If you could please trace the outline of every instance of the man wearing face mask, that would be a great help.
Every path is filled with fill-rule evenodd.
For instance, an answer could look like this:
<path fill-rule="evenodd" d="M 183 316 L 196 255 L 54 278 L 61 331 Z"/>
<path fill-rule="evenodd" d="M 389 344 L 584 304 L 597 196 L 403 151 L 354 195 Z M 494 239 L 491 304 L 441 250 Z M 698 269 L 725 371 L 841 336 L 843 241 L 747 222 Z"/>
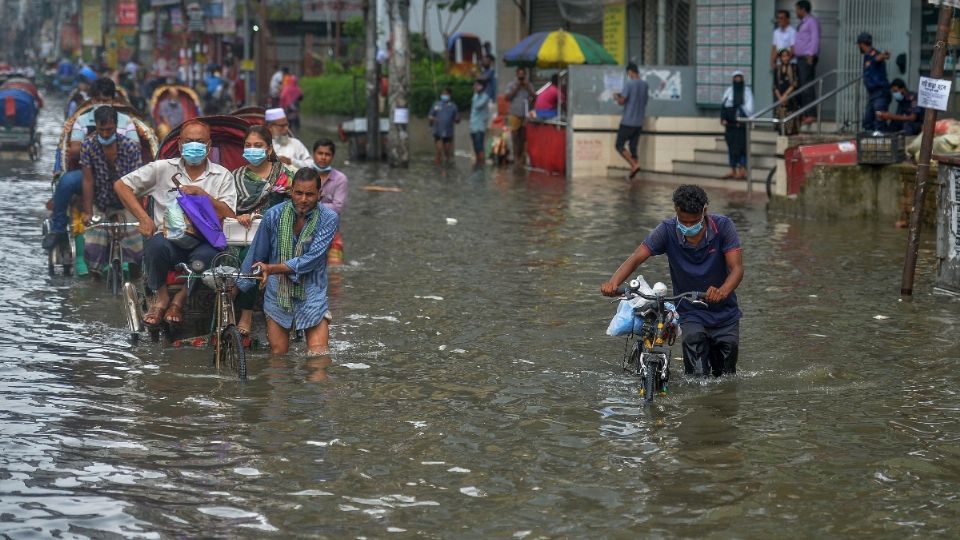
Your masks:
<path fill-rule="evenodd" d="M 82 191 L 82 218 L 86 224 L 93 215 L 100 215 L 110 220 L 130 222 L 135 220 L 135 216 L 126 212 L 113 187 L 114 182 L 119 178 L 140 168 L 142 161 L 140 145 L 117 134 L 117 111 L 111 106 L 105 105 L 95 110 L 96 131 L 85 138 L 81 144 L 80 163 L 83 176 Z M 90 270 L 101 273 L 109 263 L 110 234 L 101 229 L 89 229 L 84 234 L 84 256 Z M 139 264 L 142 248 L 142 237 L 136 229 L 131 228 L 122 235 L 121 243 L 125 260 Z"/>
<path fill-rule="evenodd" d="M 683 342 L 684 369 L 686 373 L 701 376 L 731 374 L 735 373 L 739 346 L 739 323 L 741 316 L 735 291 L 743 279 L 742 250 L 735 226 L 727 216 L 707 214 L 708 198 L 703 189 L 693 185 L 682 185 L 673 192 L 676 217 L 666 219 L 653 230 L 636 250 L 601 287 L 602 295 L 616 296 L 616 289 L 631 276 L 642 263 L 652 256 L 667 254 L 674 294 L 705 290 L 707 309 L 684 301 L 678 305 Z"/>
<path fill-rule="evenodd" d="M 169 297 L 166 281 L 167 273 L 178 264 L 199 261 L 207 268 L 218 251 L 199 233 L 178 234 L 173 223 L 168 223 L 168 207 L 173 206 L 179 194 L 208 196 L 219 218 L 234 217 L 237 200 L 237 192 L 233 177 L 228 170 L 208 159 L 211 142 L 210 128 L 200 120 L 194 119 L 182 123 L 179 142 L 181 157 L 154 161 L 123 177 L 113 185 L 122 204 L 138 218 L 140 234 L 147 238 L 144 247 L 143 264 L 147 274 L 147 287 L 156 293 L 156 299 L 143 320 L 150 327 L 165 321 L 172 324 L 181 323 L 183 315 L 183 305 L 188 289 L 182 288 L 174 298 Z M 148 215 L 137 198 L 147 196 L 153 198 L 153 216 Z"/>
<path fill-rule="evenodd" d="M 310 153 L 304 144 L 290 134 L 289 123 L 283 108 L 266 109 L 265 116 L 266 124 L 273 138 L 273 147 L 279 161 L 296 169 L 309 166 L 313 163 Z"/>
<path fill-rule="evenodd" d="M 64 157 L 67 169 L 58 179 L 51 202 L 47 205 L 52 207 L 51 220 L 51 232 L 44 236 L 41 246 L 48 251 L 67 240 L 68 212 L 72 198 L 82 192 L 83 173 L 78 164 L 81 150 L 81 144 L 86 136 L 95 130 L 94 114 L 99 107 L 112 103 L 116 95 L 116 87 L 114 82 L 106 77 L 95 80 L 91 88 L 91 100 L 94 105 L 92 109 L 78 116 L 70 131 L 67 156 Z M 139 145 L 139 137 L 136 127 L 126 114 L 117 113 L 116 130 L 120 137 L 129 139 Z"/>
<path fill-rule="evenodd" d="M 261 287 L 265 289 L 263 307 L 267 320 L 267 332 L 271 350 L 275 355 L 288 352 L 290 334 L 293 329 L 304 331 L 308 353 L 324 353 L 328 346 L 330 321 L 332 317 L 327 299 L 327 253 L 339 223 L 337 212 L 320 203 L 321 181 L 318 171 L 312 167 L 306 167 L 296 172 L 290 192 L 291 199 L 266 211 L 241 268 L 244 273 L 258 267 L 262 272 Z M 237 284 L 241 290 L 250 290 L 255 284 L 247 279 Z"/>
<path fill-rule="evenodd" d="M 314 168 L 319 172 L 321 181 L 320 203 L 329 208 L 341 216 L 347 201 L 348 193 L 348 177 L 341 171 L 332 167 L 332 163 L 335 155 L 335 143 L 330 139 L 324 138 L 316 141 L 313 146 Z M 329 263 L 342 263 L 344 245 L 341 231 L 338 229 L 329 251 Z"/>
<path fill-rule="evenodd" d="M 891 84 L 891 90 L 893 99 L 896 104 L 896 112 L 892 113 L 884 111 L 879 114 L 878 118 L 883 121 L 888 121 L 888 132 L 894 132 L 903 131 L 906 136 L 915 136 L 921 132 L 925 110 L 918 105 L 917 95 L 907 89 L 906 83 L 901 79 L 897 78 Z"/>

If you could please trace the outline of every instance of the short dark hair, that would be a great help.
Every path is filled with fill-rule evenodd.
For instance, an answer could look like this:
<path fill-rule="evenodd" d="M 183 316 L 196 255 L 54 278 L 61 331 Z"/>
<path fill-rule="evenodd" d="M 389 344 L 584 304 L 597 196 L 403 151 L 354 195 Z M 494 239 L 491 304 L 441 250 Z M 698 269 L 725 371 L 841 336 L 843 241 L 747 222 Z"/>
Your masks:
<path fill-rule="evenodd" d="M 320 147 L 328 147 L 335 156 L 336 146 L 333 140 L 328 138 L 320 138 L 314 142 L 311 153 L 315 152 Z"/>
<path fill-rule="evenodd" d="M 445 86 L 442 91 L 442 93 L 452 94 L 452 88 L 449 86 Z"/>
<path fill-rule="evenodd" d="M 788 10 L 784 9 L 780 10 L 779 10 L 775 13 L 778 15 L 782 14 L 785 15 L 788 20 L 790 19 L 790 13 Z"/>
<path fill-rule="evenodd" d="M 907 88 L 906 84 L 904 80 L 899 78 L 895 78 L 891 83 L 891 87 L 903 88 L 905 89 Z"/>
<path fill-rule="evenodd" d="M 113 80 L 105 77 L 101 77 L 96 79 L 93 83 L 91 89 L 91 93 L 93 97 L 104 98 L 114 98 L 116 94 L 116 86 Z"/>
<path fill-rule="evenodd" d="M 810 0 L 798 0 L 795 5 L 795 6 L 800 8 L 804 10 L 807 14 L 812 12 L 812 6 Z"/>
<path fill-rule="evenodd" d="M 703 212 L 704 208 L 708 205 L 709 201 L 706 193 L 701 187 L 696 185 L 685 184 L 678 187 L 674 192 L 672 198 L 674 205 L 681 211 L 691 214 L 699 214 Z"/>
<path fill-rule="evenodd" d="M 626 71 L 630 72 L 631 71 L 639 74 L 639 70 L 637 64 L 633 62 L 629 62 L 626 67 Z"/>
<path fill-rule="evenodd" d="M 118 114 L 115 108 L 109 105 L 104 105 L 97 107 L 94 111 L 94 120 L 97 125 L 110 122 L 117 125 L 118 118 Z"/>
<path fill-rule="evenodd" d="M 550 81 L 552 85 L 557 86 L 559 83 L 559 74 L 555 73 L 551 76 Z"/>
<path fill-rule="evenodd" d="M 301 167 L 295 174 L 293 179 L 294 183 L 299 182 L 315 182 L 319 192 L 322 182 L 320 178 L 320 174 L 318 170 L 312 167 Z"/>

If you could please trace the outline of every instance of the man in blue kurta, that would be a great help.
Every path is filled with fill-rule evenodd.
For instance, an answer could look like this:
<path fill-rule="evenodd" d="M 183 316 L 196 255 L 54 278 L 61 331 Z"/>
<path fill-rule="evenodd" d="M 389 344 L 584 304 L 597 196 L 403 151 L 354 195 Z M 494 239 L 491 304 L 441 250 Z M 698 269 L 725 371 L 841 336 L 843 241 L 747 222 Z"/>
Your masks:
<path fill-rule="evenodd" d="M 741 315 L 735 292 L 743 277 L 742 250 L 734 223 L 726 216 L 707 214 L 708 198 L 703 189 L 693 185 L 681 185 L 673 194 L 676 216 L 665 220 L 656 227 L 636 250 L 601 287 L 601 292 L 608 296 L 616 296 L 616 290 L 645 261 L 651 256 L 667 254 L 674 294 L 698 291 L 706 292 L 705 300 L 710 305 L 705 308 L 686 302 L 680 302 L 678 306 L 682 331 L 685 373 L 700 376 L 730 374 L 735 373 L 739 346 L 739 323 Z"/>
<path fill-rule="evenodd" d="M 321 182 L 317 170 L 306 166 L 296 173 L 291 191 L 291 200 L 273 207 L 265 213 L 242 265 L 244 273 L 259 267 L 263 274 L 260 287 L 265 287 L 264 309 L 267 319 L 267 334 L 273 354 L 285 354 L 288 350 L 291 329 L 304 330 L 308 353 L 325 353 L 329 340 L 329 323 L 332 319 L 327 298 L 327 253 L 338 227 L 339 218 L 336 212 L 319 203 Z M 241 280 L 239 289 L 248 290 L 253 286 L 253 281 Z"/>

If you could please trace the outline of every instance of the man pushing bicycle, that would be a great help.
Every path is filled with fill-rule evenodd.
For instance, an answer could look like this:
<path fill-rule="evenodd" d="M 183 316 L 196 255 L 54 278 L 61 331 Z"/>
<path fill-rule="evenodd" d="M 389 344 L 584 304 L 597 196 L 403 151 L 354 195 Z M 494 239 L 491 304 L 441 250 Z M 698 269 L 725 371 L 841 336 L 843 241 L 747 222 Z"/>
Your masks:
<path fill-rule="evenodd" d="M 696 291 L 706 291 L 705 299 L 710 305 L 706 309 L 690 303 L 681 303 L 678 307 L 682 332 L 684 365 L 685 373 L 700 376 L 730 374 L 735 373 L 739 347 L 739 323 L 741 315 L 735 291 L 743 279 L 742 249 L 734 223 L 726 216 L 707 214 L 708 197 L 703 189 L 694 185 L 680 185 L 673 194 L 676 215 L 661 222 L 617 270 L 609 280 L 601 285 L 601 292 L 606 296 L 616 296 L 618 287 L 631 276 L 642 263 L 652 256 L 667 254 L 674 294 Z"/>

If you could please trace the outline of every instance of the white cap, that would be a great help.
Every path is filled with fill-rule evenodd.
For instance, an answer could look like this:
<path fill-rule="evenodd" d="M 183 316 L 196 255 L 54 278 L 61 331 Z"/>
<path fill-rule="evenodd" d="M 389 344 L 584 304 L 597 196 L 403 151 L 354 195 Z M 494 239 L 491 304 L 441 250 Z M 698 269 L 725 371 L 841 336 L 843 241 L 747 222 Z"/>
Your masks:
<path fill-rule="evenodd" d="M 732 73 L 732 77 L 740 76 L 742 77 L 744 76 L 744 72 L 741 70 L 736 70 Z"/>
<path fill-rule="evenodd" d="M 286 118 L 285 111 L 281 108 L 274 108 L 265 110 L 265 122 L 271 122 Z"/>

